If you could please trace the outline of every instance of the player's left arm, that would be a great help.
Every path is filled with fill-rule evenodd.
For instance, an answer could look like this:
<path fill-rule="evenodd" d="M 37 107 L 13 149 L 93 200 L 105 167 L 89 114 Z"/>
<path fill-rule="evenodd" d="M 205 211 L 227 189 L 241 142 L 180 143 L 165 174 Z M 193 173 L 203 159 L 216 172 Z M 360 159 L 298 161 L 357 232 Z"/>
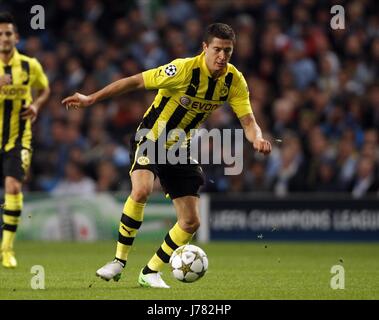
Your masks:
<path fill-rule="evenodd" d="M 271 143 L 267 140 L 263 138 L 261 128 L 257 123 L 254 115 L 252 112 L 239 118 L 241 125 L 243 128 L 245 135 L 247 139 L 253 146 L 255 150 L 264 154 L 269 154 L 272 149 Z"/>
<path fill-rule="evenodd" d="M 41 108 L 45 103 L 47 101 L 50 94 L 50 89 L 51 88 L 47 87 L 43 89 L 39 89 L 36 94 L 35 100 L 29 105 L 25 105 L 24 107 L 25 109 L 21 114 L 22 119 L 26 120 L 26 119 L 30 118 L 33 123 L 36 119 Z"/>
<path fill-rule="evenodd" d="M 255 150 L 264 154 L 269 154 L 272 148 L 271 143 L 263 138 L 261 129 L 256 120 L 250 103 L 249 94 L 249 89 L 247 85 L 246 81 L 241 73 L 237 73 L 238 77 L 235 84 L 232 86 L 229 99 L 229 102 L 233 110 L 239 119 L 242 127 L 243 127 L 245 135 L 247 139 L 253 146 Z"/>
<path fill-rule="evenodd" d="M 30 85 L 36 90 L 36 94 L 33 102 L 29 105 L 24 106 L 25 110 L 21 114 L 22 119 L 29 119 L 33 122 L 35 121 L 41 108 L 46 102 L 48 99 L 50 94 L 50 90 L 48 81 L 47 77 L 43 71 L 42 67 L 37 60 L 33 59 L 33 69 L 36 74 L 35 81 Z"/>

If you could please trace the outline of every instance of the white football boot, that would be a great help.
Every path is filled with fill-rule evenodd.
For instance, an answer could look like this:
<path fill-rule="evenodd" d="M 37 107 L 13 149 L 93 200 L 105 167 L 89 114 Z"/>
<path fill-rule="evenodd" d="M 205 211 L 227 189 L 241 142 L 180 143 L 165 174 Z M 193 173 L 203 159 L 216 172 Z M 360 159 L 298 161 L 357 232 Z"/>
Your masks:
<path fill-rule="evenodd" d="M 143 269 L 141 269 L 138 280 L 138 282 L 142 287 L 161 288 L 170 288 L 163 280 L 160 275 L 163 273 L 157 272 L 146 274 L 141 273 Z"/>
<path fill-rule="evenodd" d="M 123 270 L 123 265 L 120 261 L 116 260 L 113 261 L 108 263 L 96 271 L 96 275 L 102 279 L 108 281 L 112 279 L 115 281 L 119 281 L 120 277 L 121 279 L 121 274 Z"/>

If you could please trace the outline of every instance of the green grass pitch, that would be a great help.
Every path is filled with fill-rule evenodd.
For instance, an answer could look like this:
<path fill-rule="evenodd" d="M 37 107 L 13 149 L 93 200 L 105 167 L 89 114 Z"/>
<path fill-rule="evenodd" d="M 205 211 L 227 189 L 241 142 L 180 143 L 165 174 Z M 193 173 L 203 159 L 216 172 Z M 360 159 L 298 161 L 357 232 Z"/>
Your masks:
<path fill-rule="evenodd" d="M 144 242 L 137 239 L 130 255 L 128 264 L 119 282 L 103 281 L 95 276 L 95 271 L 106 262 L 112 259 L 115 249 L 115 242 L 77 243 L 17 242 L 16 246 L 19 265 L 17 269 L 11 270 L 0 267 L 0 299 L 66 299 L 81 300 L 85 299 L 150 300 L 173 299 L 177 300 L 186 299 L 206 300 L 211 299 L 231 300 L 240 299 L 379 299 L 379 243 L 329 243 L 323 242 L 293 243 L 256 241 L 252 242 L 215 242 L 201 245 L 209 257 L 209 269 L 203 279 L 191 284 L 181 283 L 173 278 L 167 266 L 162 275 L 172 289 L 152 289 L 140 288 L 137 283 L 139 270 L 156 250 L 159 242 Z M 345 290 L 332 290 L 329 284 L 333 275 L 330 271 L 333 265 L 343 265 L 345 272 Z M 30 268 L 34 265 L 43 265 L 45 272 L 45 290 L 33 290 L 30 285 L 33 275 Z"/>

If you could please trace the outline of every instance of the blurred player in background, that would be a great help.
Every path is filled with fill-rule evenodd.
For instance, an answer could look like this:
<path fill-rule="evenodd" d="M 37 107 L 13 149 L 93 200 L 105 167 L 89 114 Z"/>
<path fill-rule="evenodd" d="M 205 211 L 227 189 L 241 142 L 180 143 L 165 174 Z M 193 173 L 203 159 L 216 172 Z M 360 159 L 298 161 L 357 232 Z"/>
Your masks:
<path fill-rule="evenodd" d="M 32 124 L 35 120 L 41 107 L 47 100 L 50 92 L 47 78 L 40 64 L 36 59 L 20 54 L 15 47 L 19 39 L 16 26 L 12 16 L 4 11 L 0 16 L 0 136 L 0 161 L 1 169 L 4 179 L 5 194 L 4 198 L 1 252 L 2 265 L 7 268 L 13 268 L 17 266 L 17 262 L 13 248 L 16 232 L 20 219 L 23 203 L 22 184 L 31 161 L 32 148 L 31 144 L 32 136 Z M 32 89 L 36 90 L 35 100 L 32 95 Z"/>
<path fill-rule="evenodd" d="M 203 173 L 199 164 L 188 159 L 188 164 L 158 164 L 152 155 L 140 152 L 142 145 L 149 142 L 157 143 L 161 134 L 160 125 L 163 121 L 167 133 L 173 129 L 181 129 L 188 135 L 191 129 L 196 129 L 204 122 L 211 112 L 228 102 L 239 119 L 249 142 L 253 145 L 254 149 L 264 154 L 271 153 L 271 143 L 265 140 L 252 112 L 247 84 L 243 76 L 233 65 L 229 64 L 235 41 L 235 33 L 229 25 L 219 23 L 208 26 L 203 43 L 203 52 L 194 58 L 177 59 L 166 65 L 129 77 L 119 80 L 88 96 L 78 93 L 66 98 L 61 102 L 68 107 L 81 108 L 89 106 L 104 99 L 109 98 L 138 89 L 159 89 L 153 103 L 146 112 L 138 129 L 147 129 L 147 134 L 132 141 L 131 171 L 132 191 L 125 204 L 119 228 L 119 235 L 115 259 L 97 271 L 97 275 L 106 280 L 118 280 L 125 265 L 132 245 L 138 230 L 142 224 L 145 205 L 152 190 L 155 177 L 158 176 L 165 193 L 171 198 L 177 213 L 178 221 L 167 234 L 161 246 L 140 273 L 138 281 L 141 286 L 163 288 L 169 287 L 162 279 L 160 273 L 165 263 L 168 263 L 171 255 L 175 249 L 189 242 L 199 226 L 199 189 L 204 182 Z M 172 146 L 174 142 L 170 136 L 166 140 L 166 146 Z"/>

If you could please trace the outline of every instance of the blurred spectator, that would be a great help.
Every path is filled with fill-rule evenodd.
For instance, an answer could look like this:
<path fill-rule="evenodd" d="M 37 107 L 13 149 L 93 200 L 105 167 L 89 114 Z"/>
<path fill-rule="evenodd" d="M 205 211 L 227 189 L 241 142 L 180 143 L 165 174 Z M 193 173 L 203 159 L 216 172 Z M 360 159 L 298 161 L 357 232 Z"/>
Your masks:
<path fill-rule="evenodd" d="M 121 184 L 119 181 L 120 177 L 117 172 L 117 170 L 115 166 L 109 161 L 102 161 L 97 165 L 96 186 L 96 191 L 100 192 L 109 191 L 118 191 Z"/>
<path fill-rule="evenodd" d="M 271 190 L 278 196 L 284 196 L 291 192 L 301 192 L 305 190 L 305 184 L 303 170 L 304 163 L 303 162 L 303 156 L 301 148 L 300 140 L 292 133 L 288 133 L 283 139 L 283 144 L 280 156 L 278 170 L 271 184 Z"/>
<path fill-rule="evenodd" d="M 80 62 L 79 59 L 75 58 L 70 58 L 67 64 L 66 71 L 68 75 L 67 84 L 67 88 L 70 90 L 76 90 L 85 78 L 85 72 L 82 67 Z"/>
<path fill-rule="evenodd" d="M 293 75 L 296 87 L 299 90 L 303 90 L 307 88 L 312 82 L 316 81 L 317 74 L 316 67 L 314 61 L 305 56 L 303 44 L 297 43 L 291 46 L 287 51 L 285 55 L 286 62 L 292 75 Z"/>
<path fill-rule="evenodd" d="M 159 44 L 159 40 L 158 36 L 155 31 L 151 30 L 143 33 L 139 42 L 134 44 L 131 49 L 132 54 L 134 59 L 137 60 L 144 70 L 154 68 L 160 65 L 167 63 L 168 59 L 166 53 Z"/>
<path fill-rule="evenodd" d="M 307 159 L 306 163 L 307 167 L 307 173 L 306 177 L 308 186 L 311 190 L 317 188 L 318 181 L 320 178 L 320 173 L 324 174 L 324 170 L 322 173 L 320 166 L 325 165 L 325 161 L 326 161 L 332 157 L 329 147 L 328 140 L 325 135 L 322 131 L 320 127 L 315 127 L 309 131 L 309 137 L 308 144 L 305 146 L 307 155 Z"/>
<path fill-rule="evenodd" d="M 65 170 L 65 174 L 63 180 L 59 182 L 53 190 L 52 189 L 52 194 L 56 196 L 69 195 L 91 195 L 95 193 L 96 187 L 95 182 L 90 178 L 85 175 L 83 166 L 79 162 L 69 161 L 66 165 Z"/>
<path fill-rule="evenodd" d="M 318 85 L 322 90 L 327 92 L 329 96 L 337 93 L 338 89 L 338 81 L 339 63 L 335 55 L 328 53 L 324 53 L 326 54 L 321 55 L 319 63 L 319 70 L 320 75 L 318 79 Z"/>
<path fill-rule="evenodd" d="M 352 180 L 356 171 L 357 159 L 356 151 L 353 142 L 345 139 L 339 142 L 339 143 L 336 161 L 338 168 L 338 178 L 339 184 L 342 190 L 346 191 Z"/>
<path fill-rule="evenodd" d="M 379 182 L 375 174 L 375 162 L 370 158 L 360 158 L 358 162 L 356 175 L 353 180 L 349 188 L 354 198 L 359 198 L 369 193 L 377 192 L 379 189 Z"/>
<path fill-rule="evenodd" d="M 281 146 L 275 145 L 272 154 L 264 161 L 255 158 L 248 142 L 244 146 L 244 176 L 225 176 L 222 165 L 203 166 L 207 177 L 204 190 L 209 192 L 270 191 L 281 195 L 306 190 L 318 192 L 341 191 L 362 195 L 375 188 L 375 183 L 378 179 L 379 149 L 378 139 L 379 117 L 379 21 L 375 1 L 351 1 L 345 4 L 347 26 L 345 30 L 330 29 L 330 8 L 336 1 L 251 1 L 243 0 L 223 1 L 201 0 L 135 1 L 110 1 L 88 0 L 83 1 L 59 0 L 48 2 L 45 8 L 48 30 L 40 33 L 33 32 L 23 20 L 30 12 L 16 1 L 7 1 L 6 6 L 16 17 L 28 37 L 19 39 L 19 50 L 41 59 L 51 84 L 52 94 L 34 126 L 35 140 L 32 173 L 33 182 L 26 186 L 29 190 L 51 190 L 64 179 L 66 164 L 79 163 L 96 182 L 97 190 L 118 190 L 129 185 L 129 140 L 141 118 L 152 102 L 153 92 L 143 91 L 101 103 L 87 110 L 65 111 L 60 102 L 64 95 L 77 91 L 92 92 L 111 82 L 169 62 L 173 59 L 200 53 L 204 29 L 207 24 L 217 21 L 232 24 L 238 36 L 231 62 L 245 75 L 250 91 L 252 107 L 266 137 L 270 134 L 284 141 Z M 241 127 L 226 105 L 213 114 L 205 125 L 208 129 Z"/>
<path fill-rule="evenodd" d="M 368 127 L 374 127 L 378 128 L 379 126 L 379 82 L 376 82 L 369 87 L 368 92 L 368 109 L 366 115 L 366 123 Z"/>
<path fill-rule="evenodd" d="M 168 0 L 166 6 L 162 7 L 163 14 L 167 17 L 168 22 L 173 24 L 175 25 L 182 26 L 185 22 L 186 21 L 194 17 L 195 17 L 195 12 L 193 6 L 190 1 L 182 0 Z"/>
<path fill-rule="evenodd" d="M 185 27 L 186 33 L 185 35 L 187 48 L 189 52 L 189 55 L 193 55 L 197 54 L 200 50 L 201 46 L 201 43 L 203 39 L 203 31 L 201 23 L 198 19 L 192 18 L 193 19 L 188 19 L 185 23 Z M 379 52 L 378 54 L 378 60 L 379 58 Z"/>
<path fill-rule="evenodd" d="M 265 172 L 265 162 L 262 160 L 256 160 L 251 163 L 249 168 L 246 168 L 244 174 L 244 191 L 255 192 L 269 192 L 269 186 Z"/>
<path fill-rule="evenodd" d="M 276 136 L 281 137 L 286 130 L 293 129 L 296 124 L 294 121 L 295 117 L 295 107 L 293 103 L 290 99 L 286 98 L 282 98 L 275 101 L 274 106 L 274 115 L 273 126 L 272 131 Z"/>
<path fill-rule="evenodd" d="M 315 182 L 310 190 L 312 191 L 325 193 L 338 191 L 338 185 L 336 179 L 336 168 L 335 163 L 333 159 L 329 159 L 325 157 L 321 160 L 317 170 Z"/>

